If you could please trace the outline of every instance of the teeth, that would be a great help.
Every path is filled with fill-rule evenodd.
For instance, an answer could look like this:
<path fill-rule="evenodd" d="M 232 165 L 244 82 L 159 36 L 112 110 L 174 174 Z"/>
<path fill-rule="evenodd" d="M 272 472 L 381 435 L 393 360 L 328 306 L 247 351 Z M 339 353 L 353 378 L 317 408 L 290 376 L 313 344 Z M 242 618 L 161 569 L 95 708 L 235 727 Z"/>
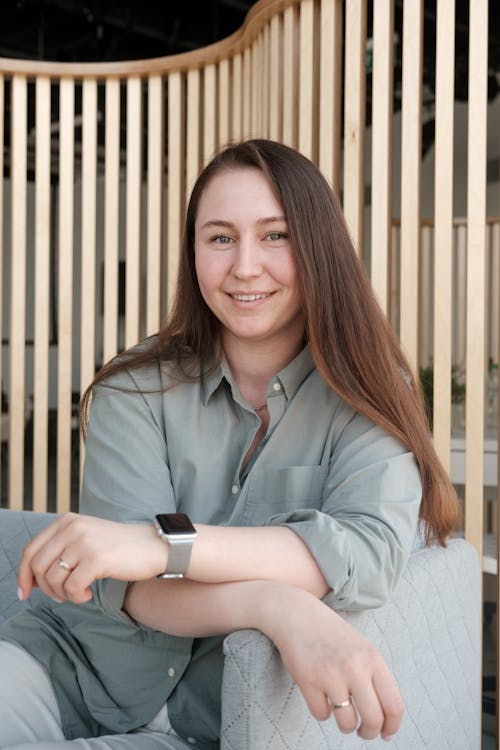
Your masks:
<path fill-rule="evenodd" d="M 232 297 L 238 301 L 244 301 L 242 302 L 250 301 L 254 301 L 265 298 L 265 297 L 269 295 L 263 294 L 247 294 L 249 295 L 241 294 L 233 294 Z"/>

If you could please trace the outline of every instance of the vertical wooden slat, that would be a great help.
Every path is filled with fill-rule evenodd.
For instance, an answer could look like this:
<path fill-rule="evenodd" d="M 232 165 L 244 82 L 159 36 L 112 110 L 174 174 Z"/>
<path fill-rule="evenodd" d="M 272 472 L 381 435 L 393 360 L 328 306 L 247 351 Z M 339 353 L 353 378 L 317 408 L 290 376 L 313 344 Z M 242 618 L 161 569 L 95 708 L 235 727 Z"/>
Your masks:
<path fill-rule="evenodd" d="M 330 183 L 335 193 L 339 195 L 340 183 L 340 155 L 341 133 L 341 116 L 340 111 L 342 78 L 341 74 L 342 64 L 342 0 L 321 0 L 320 15 L 321 42 L 320 51 L 319 77 L 320 81 L 319 114 L 319 166 L 326 178 Z"/>
<path fill-rule="evenodd" d="M 36 153 L 35 176 L 35 224 L 36 228 L 35 241 L 34 355 L 33 432 L 33 510 L 40 512 L 47 510 L 48 450 L 49 366 L 50 268 L 50 184 L 51 157 L 50 130 L 51 113 L 50 80 L 44 75 L 36 79 Z"/>
<path fill-rule="evenodd" d="M 251 129 L 251 137 L 255 138 L 259 136 L 261 117 L 260 118 L 261 108 L 260 73 L 259 67 L 260 59 L 260 37 L 255 39 L 251 46 L 251 111 L 250 115 Z"/>
<path fill-rule="evenodd" d="M 126 305 L 125 328 L 125 348 L 136 344 L 140 337 L 140 244 L 141 222 L 142 145 L 142 80 L 136 76 L 131 76 L 127 82 L 127 175 L 126 198 L 126 271 L 125 294 Z"/>
<path fill-rule="evenodd" d="M 83 83 L 82 128 L 82 214 L 81 237 L 81 317 L 80 366 L 80 388 L 81 394 L 87 388 L 93 378 L 95 370 L 95 327 L 96 293 L 96 202 L 97 154 L 97 84 L 95 79 L 85 79 Z M 82 471 L 84 456 L 84 442 L 81 438 L 79 455 L 80 459 L 80 472 Z"/>
<path fill-rule="evenodd" d="M 269 107 L 269 139 L 280 141 L 281 136 L 282 92 L 281 40 L 282 33 L 281 28 L 282 16 L 277 14 L 272 17 L 270 24 L 270 41 L 269 64 L 270 68 L 269 77 L 269 88 L 270 92 Z"/>
<path fill-rule="evenodd" d="M 291 147 L 296 147 L 296 134 L 297 130 L 296 121 L 297 101 L 295 84 L 296 80 L 295 40 L 296 30 L 296 7 L 290 6 L 285 9 L 283 16 L 283 143 Z"/>
<path fill-rule="evenodd" d="M 242 120 L 242 109 L 243 105 L 242 94 L 242 55 L 239 53 L 234 56 L 232 63 L 231 90 L 231 138 L 234 140 L 241 140 L 243 131 Z"/>
<path fill-rule="evenodd" d="M 261 69 L 260 73 L 261 85 L 261 99 L 262 103 L 261 110 L 261 118 L 260 133 L 263 138 L 269 138 L 270 122 L 270 100 L 272 90 L 269 85 L 270 79 L 270 24 L 266 23 L 261 35 Z"/>
<path fill-rule="evenodd" d="M 441 0 L 437 8 L 435 148 L 435 225 L 434 248 L 434 369 L 433 429 L 434 445 L 443 465 L 449 471 L 450 464 L 451 418 L 452 319 L 453 229 L 453 136 L 454 90 L 454 34 L 449 34 L 455 23 L 455 0 Z"/>
<path fill-rule="evenodd" d="M 350 94 L 344 97 L 344 213 L 354 245 L 360 255 L 363 255 L 364 174 L 365 110 L 365 56 L 366 34 L 366 0 L 351 0 L 345 6 L 346 20 L 345 45 L 345 90 Z"/>
<path fill-rule="evenodd" d="M 392 210 L 392 157 L 393 62 L 394 0 L 375 0 L 373 15 L 373 71 L 372 98 L 373 102 L 372 117 L 372 180 L 371 203 L 371 281 L 381 307 L 387 314 L 389 302 L 389 264 Z"/>
<path fill-rule="evenodd" d="M 187 124 L 186 122 L 188 147 L 186 150 L 186 200 L 188 199 L 197 177 L 200 169 L 201 149 L 200 116 L 201 111 L 200 102 L 200 72 L 198 68 L 188 70 L 187 77 Z"/>
<path fill-rule="evenodd" d="M 219 96 L 218 101 L 219 109 L 218 122 L 219 126 L 218 133 L 218 142 L 219 146 L 226 145 L 229 140 L 229 62 L 227 58 L 219 62 L 218 67 L 218 88 Z"/>
<path fill-rule="evenodd" d="M 252 52 L 249 46 L 243 52 L 242 88 L 242 136 L 245 140 L 251 136 L 252 124 L 251 115 L 252 93 Z"/>
<path fill-rule="evenodd" d="M 400 335 L 402 343 L 412 367 L 416 370 L 418 357 L 418 268 L 421 209 L 420 205 L 421 187 L 421 120 L 423 33 L 423 5 L 422 0 L 404 4 L 403 17 L 403 57 L 402 130 L 401 199 L 401 279 L 400 284 L 401 302 Z"/>
<path fill-rule="evenodd" d="M 11 253 L 9 367 L 9 458 L 8 495 L 11 508 L 18 509 L 23 508 L 24 492 L 24 430 L 25 408 L 25 333 L 26 311 L 26 248 L 27 190 L 27 79 L 19 74 L 12 77 L 11 120 Z"/>
<path fill-rule="evenodd" d="M 60 513 L 69 511 L 71 494 L 71 441 L 73 308 L 74 194 L 74 111 L 75 87 L 73 79 L 65 78 L 60 83 L 59 127 L 60 131 L 59 166 L 58 243 L 59 264 L 58 271 L 58 387 L 57 410 L 57 509 Z"/>
<path fill-rule="evenodd" d="M 213 156 L 217 146 L 217 100 L 216 69 L 215 64 L 208 64 L 204 69 L 204 106 L 203 110 L 204 126 L 203 160 L 204 164 L 208 163 Z"/>
<path fill-rule="evenodd" d="M 116 354 L 118 346 L 118 295 L 119 231 L 119 195 L 120 173 L 120 81 L 116 79 L 107 79 L 105 86 L 105 171 L 104 202 L 104 277 L 103 300 L 103 362 L 107 362 L 110 358 Z"/>
<path fill-rule="evenodd" d="M 157 332 L 160 326 L 161 310 L 161 281 L 162 231 L 163 169 L 164 165 L 163 150 L 164 105 L 163 82 L 161 75 L 151 75 L 148 80 L 148 146 L 147 195 L 147 257 L 146 304 L 146 335 Z"/>
<path fill-rule="evenodd" d="M 467 303 L 466 358 L 467 385 L 466 396 L 466 441 L 465 536 L 476 548 L 480 559 L 482 559 L 483 533 L 483 473 L 485 342 L 485 233 L 486 211 L 486 147 L 487 113 L 488 13 L 488 0 L 474 0 L 470 5 L 469 45 L 468 151 L 467 206 L 468 235 L 467 240 Z"/>
<path fill-rule="evenodd" d="M 182 75 L 179 71 L 168 76 L 168 218 L 168 270 L 167 283 L 168 287 L 167 300 L 169 309 L 172 303 L 177 282 L 180 251 L 184 191 L 183 178 L 183 127 L 182 114 L 183 108 L 182 85 Z M 208 148 L 206 142 L 204 148 Z"/>
<path fill-rule="evenodd" d="M 300 61 L 299 84 L 299 151 L 309 158 L 314 159 L 313 143 L 315 134 L 314 119 L 315 82 L 314 77 L 314 52 L 315 48 L 314 33 L 314 0 L 303 0 L 300 4 L 300 50 L 299 57 Z"/>

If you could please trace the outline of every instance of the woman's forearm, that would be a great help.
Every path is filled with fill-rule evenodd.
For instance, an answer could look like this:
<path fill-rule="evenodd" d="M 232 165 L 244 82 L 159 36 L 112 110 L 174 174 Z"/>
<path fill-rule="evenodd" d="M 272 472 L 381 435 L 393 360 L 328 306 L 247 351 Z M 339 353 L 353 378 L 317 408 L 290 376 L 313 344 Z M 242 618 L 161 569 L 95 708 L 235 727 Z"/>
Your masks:
<path fill-rule="evenodd" d="M 300 537 L 287 527 L 222 527 L 197 524 L 198 536 L 194 543 L 188 576 L 191 580 L 208 583 L 256 580 L 274 581 L 292 585 L 305 590 L 320 598 L 324 597 L 329 591 L 329 587 L 310 551 Z"/>
<path fill-rule="evenodd" d="M 229 583 L 206 584 L 185 579 L 172 581 L 154 579 L 146 581 L 129 584 L 124 604 L 124 610 L 135 620 L 149 627 L 180 637 L 203 637 L 223 634 L 246 628 L 260 629 L 264 632 L 270 630 L 268 600 L 270 596 L 276 596 L 284 586 L 268 581 L 240 581 Z"/>

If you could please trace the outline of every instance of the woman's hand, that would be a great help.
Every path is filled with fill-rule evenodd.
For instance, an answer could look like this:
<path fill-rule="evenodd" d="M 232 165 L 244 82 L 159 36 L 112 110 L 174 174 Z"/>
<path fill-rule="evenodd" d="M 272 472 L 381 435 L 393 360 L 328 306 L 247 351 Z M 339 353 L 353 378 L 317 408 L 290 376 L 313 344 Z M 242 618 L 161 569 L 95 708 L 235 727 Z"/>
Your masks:
<path fill-rule="evenodd" d="M 358 735 L 365 739 L 372 739 L 380 735 L 387 740 L 398 731 L 403 717 L 404 704 L 395 680 L 377 649 L 349 624 L 322 602 L 306 592 L 290 587 L 280 588 L 264 615 L 264 630 L 278 648 L 284 665 L 301 690 L 312 714 L 319 720 L 327 720 L 332 713 L 341 731 L 347 733 L 357 730 Z"/>
<path fill-rule="evenodd" d="M 93 598 L 89 586 L 93 581 L 108 577 L 129 581 L 136 581 L 151 578 L 165 570 L 168 556 L 168 547 L 158 536 L 152 524 L 125 524 L 72 513 L 62 516 L 36 536 L 24 549 L 19 568 L 18 583 L 22 600 L 28 598 L 34 585 L 38 585 L 44 593 L 59 602 L 69 599 L 75 603 L 82 603 Z"/>

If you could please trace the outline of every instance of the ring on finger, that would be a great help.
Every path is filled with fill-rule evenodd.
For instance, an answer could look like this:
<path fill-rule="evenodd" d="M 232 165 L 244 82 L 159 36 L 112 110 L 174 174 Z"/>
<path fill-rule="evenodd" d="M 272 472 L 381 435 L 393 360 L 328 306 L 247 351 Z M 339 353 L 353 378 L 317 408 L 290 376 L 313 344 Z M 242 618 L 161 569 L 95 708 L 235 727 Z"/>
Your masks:
<path fill-rule="evenodd" d="M 63 558 L 59 557 L 56 561 L 57 565 L 61 568 L 69 572 L 71 571 L 71 569 L 69 565 Z"/>
<path fill-rule="evenodd" d="M 332 710 L 334 710 L 346 708 L 352 705 L 351 697 L 349 696 L 348 698 L 338 703 L 333 703 L 331 704 Z"/>

